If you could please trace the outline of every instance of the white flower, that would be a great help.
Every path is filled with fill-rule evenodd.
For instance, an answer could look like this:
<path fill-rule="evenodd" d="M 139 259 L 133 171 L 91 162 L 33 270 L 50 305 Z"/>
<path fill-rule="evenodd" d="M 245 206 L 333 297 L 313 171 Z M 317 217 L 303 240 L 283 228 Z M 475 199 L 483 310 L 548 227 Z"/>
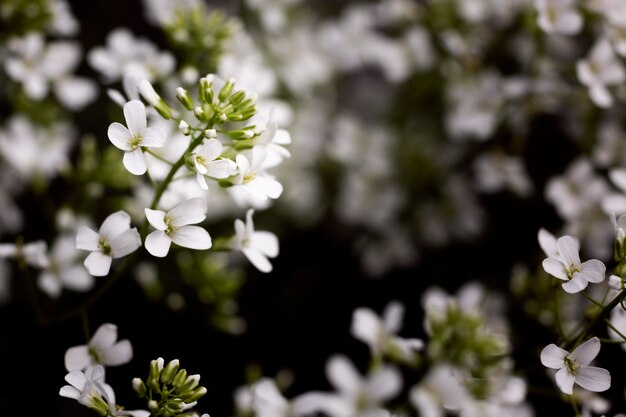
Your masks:
<path fill-rule="evenodd" d="M 197 174 L 196 178 L 198 183 L 202 189 L 207 190 L 208 186 L 206 181 L 205 176 L 220 179 L 228 178 L 236 173 L 237 165 L 234 161 L 227 159 L 218 159 L 223 151 L 223 145 L 216 139 L 205 140 L 202 145 L 193 152 L 192 158 Z"/>
<path fill-rule="evenodd" d="M 553 344 L 546 346 L 541 353 L 541 361 L 543 365 L 549 368 L 558 370 L 555 375 L 557 384 L 563 393 L 571 395 L 573 392 L 573 387 L 574 383 L 589 391 L 600 392 L 607 390 L 611 384 L 611 377 L 609 372 L 605 369 L 594 367 L 589 365 L 599 352 L 601 345 L 600 340 L 595 337 L 582 344 L 571 353 L 564 350 Z"/>
<path fill-rule="evenodd" d="M 125 339 L 117 342 L 117 326 L 109 323 L 104 323 L 98 328 L 87 345 L 76 346 L 68 349 L 65 355 L 65 366 L 68 372 L 85 370 L 99 365 L 108 366 L 117 366 L 127 363 L 132 359 L 133 353 L 130 341 Z"/>
<path fill-rule="evenodd" d="M 401 359 L 411 361 L 415 356 L 415 351 L 422 349 L 424 344 L 420 339 L 404 339 L 396 336 L 400 329 L 404 313 L 404 309 L 403 305 L 396 301 L 389 304 L 385 309 L 383 313 L 382 319 L 373 311 L 368 308 L 359 308 L 354 311 L 352 322 L 351 332 L 354 337 L 366 343 L 370 348 L 373 355 L 378 356 L 385 354 L 392 356 L 399 355 Z"/>
<path fill-rule="evenodd" d="M 89 275 L 78 258 L 78 254 L 76 246 L 75 236 L 65 235 L 56 240 L 52 247 L 49 259 L 49 265 L 39 276 L 37 282 L 39 288 L 51 297 L 55 298 L 59 297 L 63 288 L 81 292 L 89 291 L 94 286 L 94 281 L 93 276 Z"/>
<path fill-rule="evenodd" d="M 19 245 L 13 244 L 0 244 L 0 259 L 5 258 L 9 258 L 18 259 L 33 267 L 41 269 L 49 267 L 49 260 L 47 254 L 47 245 L 44 241 L 39 241 Z"/>
<path fill-rule="evenodd" d="M 595 43 L 588 57 L 577 62 L 577 74 L 580 81 L 589 88 L 589 93 L 592 100 L 597 106 L 607 108 L 613 104 L 613 98 L 607 88 L 608 85 L 620 84 L 626 80 L 626 74 L 622 65 L 615 55 L 608 39 L 603 37 Z"/>
<path fill-rule="evenodd" d="M 234 187 L 245 189 L 251 195 L 256 199 L 263 201 L 269 198 L 276 199 L 282 194 L 283 188 L 281 184 L 271 176 L 264 171 L 264 164 L 266 157 L 266 150 L 262 147 L 256 146 L 251 150 L 250 159 L 242 153 L 237 155 L 236 160 L 239 172 L 237 176 L 233 179 Z"/>
<path fill-rule="evenodd" d="M 108 132 L 108 136 L 113 145 L 125 152 L 123 159 L 124 165 L 128 171 L 135 175 L 141 175 L 145 173 L 147 169 L 147 163 L 145 155 L 143 154 L 142 147 L 162 147 L 165 143 L 167 133 L 160 128 L 154 127 L 147 127 L 146 109 L 143 103 L 138 100 L 132 100 L 125 104 L 123 109 L 126 122 L 128 128 L 117 122 L 112 123 L 109 127 Z"/>
<path fill-rule="evenodd" d="M 291 136 L 287 130 L 278 128 L 278 122 L 274 118 L 274 108 L 270 112 L 269 119 L 266 124 L 265 128 L 257 132 L 258 136 L 254 140 L 255 146 L 261 146 L 265 148 L 267 152 L 266 159 L 263 164 L 265 168 L 273 167 L 278 165 L 285 159 L 290 157 L 290 153 L 284 146 L 291 144 Z"/>
<path fill-rule="evenodd" d="M 313 392 L 305 394 L 300 397 L 302 409 L 306 409 L 305 415 L 316 411 L 325 413 L 335 417 L 356 417 L 376 415 L 380 410 L 380 406 L 397 395 L 402 388 L 402 380 L 398 371 L 394 368 L 387 366 L 377 368 L 366 377 L 362 377 L 354 366 L 346 357 L 337 355 L 331 358 L 327 364 L 326 371 L 328 380 L 335 389 L 336 393 L 325 393 Z"/>
<path fill-rule="evenodd" d="M 97 91 L 94 83 L 84 77 L 76 77 L 71 74 L 80 63 L 81 55 L 81 48 L 77 43 L 64 41 L 53 42 L 46 46 L 42 33 L 32 33 L 23 38 L 12 40 L 9 44 L 9 50 L 14 53 L 5 59 L 4 66 L 6 71 L 10 78 L 21 83 L 27 96 L 33 100 L 40 100 L 47 96 L 51 86 L 60 102 L 72 111 L 83 107 L 95 98 Z"/>
<path fill-rule="evenodd" d="M 104 382 L 104 369 L 100 366 L 88 369 L 84 372 L 80 371 L 73 371 L 67 374 L 65 379 L 70 385 L 63 386 L 59 392 L 60 396 L 77 400 L 79 403 L 95 410 L 101 415 L 109 415 L 109 412 L 114 413 L 116 409 L 115 402 L 115 395 L 112 387 Z"/>
<path fill-rule="evenodd" d="M 129 215 L 123 211 L 118 211 L 108 216 L 102 224 L 98 233 L 86 226 L 81 226 L 78 231 L 76 239 L 76 248 L 91 251 L 83 263 L 91 275 L 98 276 L 104 276 L 108 274 L 113 259 L 123 257 L 133 252 L 141 246 L 141 240 L 138 232 L 136 228 L 130 228 L 130 224 L 131 220 Z"/>
<path fill-rule="evenodd" d="M 182 203 L 167 212 L 146 208 L 145 211 L 146 216 L 151 225 L 157 229 L 148 235 L 145 242 L 145 246 L 149 253 L 157 257 L 165 257 L 169 251 L 170 245 L 173 242 L 180 246 L 200 250 L 210 249 L 213 243 L 208 232 L 199 226 L 190 226 L 190 224 L 195 224 L 204 221 L 206 217 L 207 207 L 207 203 L 205 199 L 201 197 L 196 197 Z"/>
<path fill-rule="evenodd" d="M 566 282 L 562 284 L 563 289 L 569 293 L 574 293 L 579 292 L 585 289 L 589 282 L 598 283 L 604 281 L 606 268 L 602 262 L 594 259 L 581 263 L 579 255 L 579 245 L 577 241 L 570 236 L 563 236 L 556 241 L 556 248 L 557 252 L 556 256 L 551 256 L 544 260 L 542 264 L 545 271 L 551 275 Z"/>
<path fill-rule="evenodd" d="M 538 13 L 538 24 L 541 29 L 548 33 L 553 33 L 567 35 L 575 35 L 582 29 L 583 21 L 581 14 L 575 9 L 575 0 L 535 0 L 535 7 Z"/>
<path fill-rule="evenodd" d="M 265 231 L 255 231 L 252 217 L 254 212 L 254 209 L 248 209 L 246 216 L 246 220 L 245 224 L 241 219 L 236 219 L 234 225 L 236 233 L 233 239 L 232 245 L 232 249 L 241 251 L 256 268 L 262 272 L 267 273 L 272 272 L 272 266 L 268 258 L 273 258 L 279 255 L 279 245 L 277 237 L 273 233 Z"/>

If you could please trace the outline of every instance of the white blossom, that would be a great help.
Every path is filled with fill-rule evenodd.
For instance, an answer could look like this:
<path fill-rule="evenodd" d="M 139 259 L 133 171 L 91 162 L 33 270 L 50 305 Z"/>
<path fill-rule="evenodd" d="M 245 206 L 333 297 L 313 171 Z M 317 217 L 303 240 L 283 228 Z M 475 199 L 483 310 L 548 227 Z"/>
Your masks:
<path fill-rule="evenodd" d="M 265 162 L 267 153 L 263 147 L 255 146 L 249 152 L 237 154 L 236 163 L 239 171 L 237 175 L 231 180 L 234 188 L 240 189 L 244 190 L 257 200 L 264 201 L 269 198 L 276 199 L 283 193 L 283 186 L 272 176 L 265 171 Z"/>
<path fill-rule="evenodd" d="M 93 286 L 95 282 L 92 276 L 87 272 L 83 266 L 76 248 L 76 240 L 74 236 L 66 235 L 58 238 L 54 243 L 49 254 L 49 263 L 45 270 L 42 271 L 38 277 L 37 282 L 39 288 L 51 297 L 55 298 L 59 297 L 63 288 L 66 288 L 74 291 L 83 292 L 89 291 Z"/>
<path fill-rule="evenodd" d="M 213 138 L 204 141 L 204 143 L 193 151 L 191 158 L 197 173 L 196 178 L 199 186 L 206 191 L 208 187 L 205 176 L 220 179 L 224 179 L 236 174 L 237 164 L 233 161 L 229 159 L 224 159 L 220 158 L 223 151 L 223 146 L 218 140 Z"/>
<path fill-rule="evenodd" d="M 133 356 L 132 346 L 129 340 L 117 341 L 117 326 L 109 323 L 105 323 L 98 328 L 87 345 L 76 346 L 68 349 L 65 355 L 65 366 L 68 372 L 77 371 L 81 371 L 95 367 L 99 365 L 106 366 L 118 366 L 129 362 Z"/>
<path fill-rule="evenodd" d="M 141 240 L 138 232 L 136 228 L 130 228 L 131 217 L 124 211 L 119 211 L 110 215 L 106 218 L 97 233 L 87 226 L 81 226 L 77 232 L 76 241 L 76 248 L 92 252 L 85 259 L 84 264 L 90 274 L 96 276 L 106 276 L 109 272 L 111 265 L 113 259 L 123 257 L 137 250 L 141 245 Z"/>
<path fill-rule="evenodd" d="M 249 209 L 246 214 L 246 219 L 245 224 L 241 219 L 236 219 L 234 225 L 236 234 L 232 240 L 231 247 L 235 250 L 241 251 L 256 268 L 262 272 L 267 273 L 272 271 L 272 266 L 268 258 L 278 257 L 279 249 L 278 239 L 273 233 L 265 231 L 256 231 L 254 225 L 252 217 L 254 212 L 254 209 Z"/>
<path fill-rule="evenodd" d="M 576 0 L 535 0 L 535 7 L 538 13 L 538 21 L 539 27 L 547 33 L 551 33 L 567 35 L 575 35 L 582 29 L 583 21 L 581 14 L 576 9 Z"/>
<path fill-rule="evenodd" d="M 608 86 L 622 83 L 626 78 L 626 73 L 621 63 L 614 54 L 613 49 L 608 39 L 604 37 L 597 40 L 587 58 L 577 62 L 577 74 L 580 81 L 589 88 L 589 93 L 592 100 L 597 106 L 606 108 L 612 106 L 613 102 L 613 98 L 607 87 Z"/>

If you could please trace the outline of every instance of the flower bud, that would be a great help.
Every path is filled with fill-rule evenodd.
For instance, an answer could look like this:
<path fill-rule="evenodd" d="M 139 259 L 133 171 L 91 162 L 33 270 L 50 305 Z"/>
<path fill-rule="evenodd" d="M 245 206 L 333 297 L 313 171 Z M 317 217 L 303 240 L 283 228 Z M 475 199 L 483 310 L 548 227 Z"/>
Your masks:
<path fill-rule="evenodd" d="M 177 91 L 176 96 L 179 101 L 187 110 L 191 111 L 193 108 L 193 101 L 188 91 L 181 87 L 179 87 L 175 90 Z"/>
<path fill-rule="evenodd" d="M 201 107 L 198 106 L 193 109 L 194 115 L 199 121 L 203 122 L 207 122 L 209 119 L 208 115 L 207 114 Z"/>
<path fill-rule="evenodd" d="M 608 280 L 608 285 L 613 289 L 618 290 L 622 290 L 623 288 L 623 279 L 615 275 L 611 275 Z"/>
<path fill-rule="evenodd" d="M 175 375 L 178 370 L 179 366 L 179 360 L 175 359 L 168 363 L 161 374 L 160 379 L 163 384 L 170 384 L 173 380 Z"/>
<path fill-rule="evenodd" d="M 182 120 L 179 123 L 178 128 L 180 132 L 186 136 L 188 136 L 190 133 L 190 126 L 186 121 Z"/>
<path fill-rule="evenodd" d="M 178 389 L 182 385 L 186 382 L 187 378 L 187 373 L 185 369 L 180 369 L 176 374 L 176 375 L 173 380 L 172 385 Z"/>
<path fill-rule="evenodd" d="M 186 402 L 193 402 L 198 400 L 206 394 L 207 392 L 206 388 L 201 386 L 202 387 L 198 387 L 192 391 L 183 395 L 181 395 L 181 398 Z"/>
<path fill-rule="evenodd" d="M 226 100 L 231 94 L 233 90 L 235 82 L 235 78 L 230 78 L 222 88 L 218 96 L 219 101 L 222 102 Z"/>
<path fill-rule="evenodd" d="M 162 98 L 157 94 L 152 85 L 147 79 L 142 79 L 138 85 L 139 92 L 144 99 L 157 110 L 162 117 L 169 120 L 172 116 L 172 111 Z"/>
<path fill-rule="evenodd" d="M 133 390 L 134 390 L 139 398 L 141 398 L 145 396 L 147 390 L 145 385 L 143 381 L 139 378 L 133 378 L 132 383 Z"/>
<path fill-rule="evenodd" d="M 178 387 L 178 391 L 181 393 L 185 393 L 194 389 L 198 386 L 200 379 L 200 375 L 196 374 L 194 375 L 188 376 L 184 383 L 179 386 Z"/>
<path fill-rule="evenodd" d="M 215 129 L 206 129 L 204 132 L 205 137 L 209 139 L 213 138 L 217 138 L 217 133 Z"/>

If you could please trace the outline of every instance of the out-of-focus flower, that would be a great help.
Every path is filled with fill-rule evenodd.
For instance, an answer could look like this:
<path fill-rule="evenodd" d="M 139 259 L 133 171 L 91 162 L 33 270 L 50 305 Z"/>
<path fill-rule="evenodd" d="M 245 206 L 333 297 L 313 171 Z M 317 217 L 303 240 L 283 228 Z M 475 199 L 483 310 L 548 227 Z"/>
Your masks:
<path fill-rule="evenodd" d="M 236 234 L 232 240 L 231 247 L 235 250 L 241 251 L 256 268 L 262 272 L 268 273 L 272 271 L 272 266 L 268 258 L 278 257 L 279 249 L 278 239 L 273 233 L 265 231 L 256 231 L 254 227 L 253 218 L 254 209 L 249 209 L 246 214 L 246 219 L 245 224 L 241 219 L 236 219 L 234 225 Z"/>
<path fill-rule="evenodd" d="M 614 54 L 610 41 L 605 37 L 597 40 L 587 58 L 579 61 L 577 64 L 577 72 L 580 82 L 588 87 L 590 96 L 592 100 L 597 106 L 607 108 L 613 105 L 613 98 L 607 87 L 607 86 L 619 84 L 626 80 L 626 73 L 621 63 Z"/>
<path fill-rule="evenodd" d="M 535 0 L 535 7 L 538 13 L 538 24 L 541 29 L 548 33 L 568 35 L 576 35 L 582 28 L 583 24 L 583 20 L 581 15 L 576 8 L 576 0 Z"/>
<path fill-rule="evenodd" d="M 49 264 L 47 268 L 41 272 L 37 281 L 39 288 L 51 297 L 55 298 L 59 297 L 63 288 L 81 292 L 89 291 L 94 286 L 94 280 L 92 276 L 88 274 L 79 258 L 79 254 L 76 247 L 76 241 L 74 236 L 65 235 L 58 238 L 52 246 L 49 256 Z"/>

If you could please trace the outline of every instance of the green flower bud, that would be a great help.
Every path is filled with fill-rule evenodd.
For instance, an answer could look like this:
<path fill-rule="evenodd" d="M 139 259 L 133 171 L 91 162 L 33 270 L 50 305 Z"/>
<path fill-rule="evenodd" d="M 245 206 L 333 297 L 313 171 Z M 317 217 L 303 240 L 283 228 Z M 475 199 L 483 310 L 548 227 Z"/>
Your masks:
<path fill-rule="evenodd" d="M 193 109 L 194 115 L 199 121 L 203 122 L 207 122 L 209 119 L 209 117 L 205 111 L 200 107 L 198 106 Z"/>
<path fill-rule="evenodd" d="M 218 98 L 220 102 L 222 102 L 226 100 L 231 94 L 233 90 L 235 82 L 235 79 L 232 78 L 228 80 L 219 93 Z"/>
<path fill-rule="evenodd" d="M 147 389 L 143 381 L 139 378 L 133 378 L 132 383 L 132 385 L 133 389 L 139 398 L 141 398 L 145 396 Z"/>
<path fill-rule="evenodd" d="M 205 395 L 206 395 L 207 391 L 205 387 L 200 386 L 193 390 L 183 395 L 181 395 L 181 398 L 187 403 L 195 402 L 201 398 Z"/>
<path fill-rule="evenodd" d="M 178 391 L 182 394 L 192 390 L 196 388 L 198 386 L 200 379 L 200 375 L 196 374 L 194 375 L 188 376 L 185 382 L 181 385 L 177 387 Z"/>
<path fill-rule="evenodd" d="M 193 109 L 194 105 L 193 106 L 193 101 L 188 91 L 181 87 L 178 87 L 176 91 L 177 91 L 176 96 L 179 101 L 186 109 L 190 111 Z"/>
<path fill-rule="evenodd" d="M 182 385 L 186 382 L 187 376 L 187 371 L 184 369 L 180 369 L 176 374 L 173 380 L 172 385 L 178 389 Z"/>
<path fill-rule="evenodd" d="M 162 117 L 169 120 L 172 116 L 172 111 L 162 98 L 157 94 L 152 85 L 148 80 L 144 79 L 139 82 L 138 88 L 141 95 L 149 104 L 153 106 Z"/>
<path fill-rule="evenodd" d="M 179 360 L 176 359 L 169 362 L 161 374 L 160 379 L 163 384 L 170 384 L 172 381 L 179 367 Z"/>

